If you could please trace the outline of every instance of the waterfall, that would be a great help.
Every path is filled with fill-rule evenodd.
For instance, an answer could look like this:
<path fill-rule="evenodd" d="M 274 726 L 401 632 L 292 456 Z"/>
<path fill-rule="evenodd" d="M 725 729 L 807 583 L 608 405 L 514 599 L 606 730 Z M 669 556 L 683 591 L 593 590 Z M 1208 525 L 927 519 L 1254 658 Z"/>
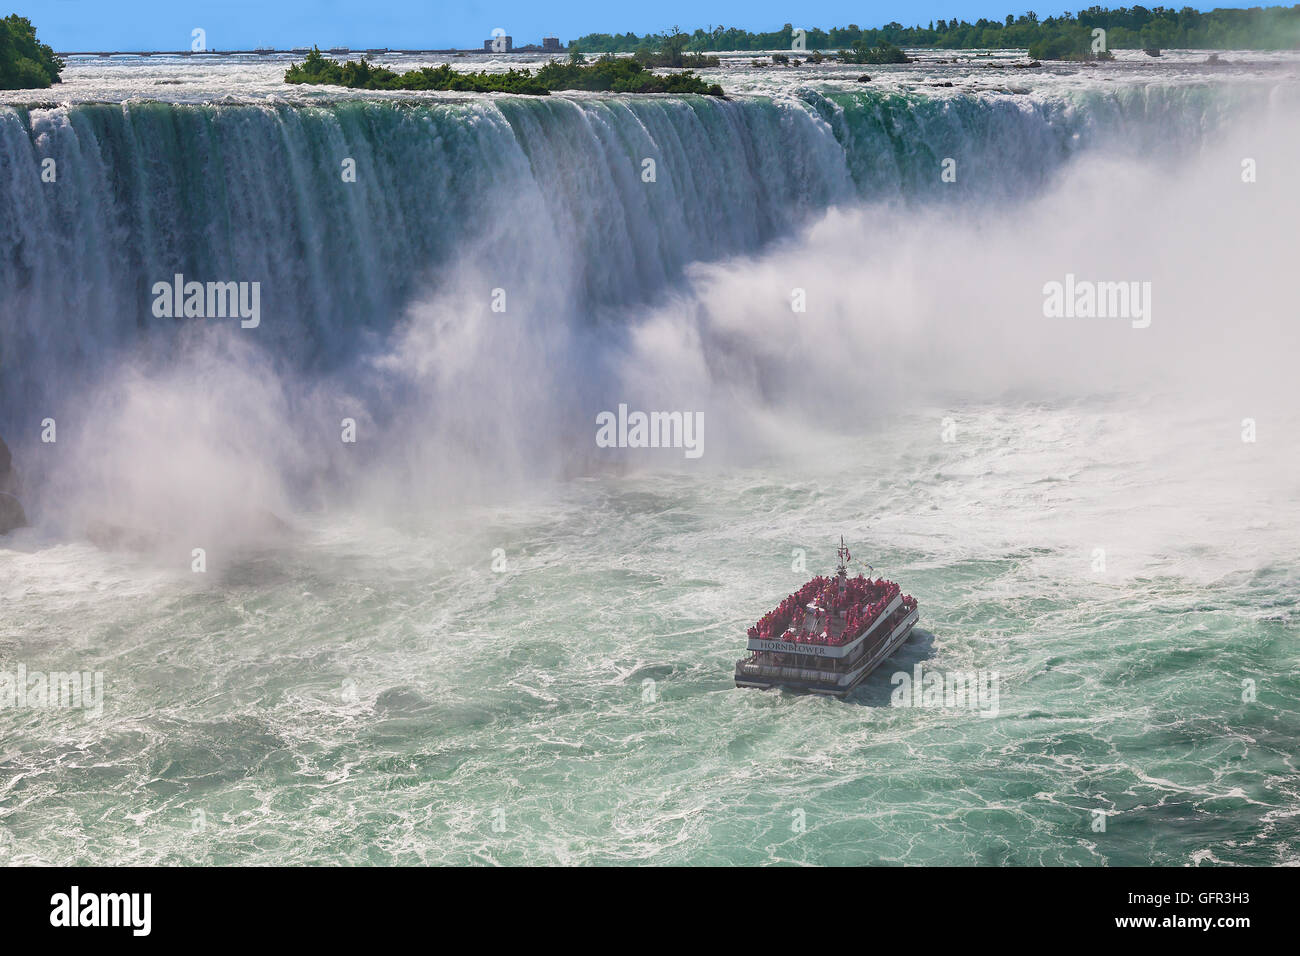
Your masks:
<path fill-rule="evenodd" d="M 506 447 L 519 476 L 566 459 L 555 431 L 572 428 L 585 443 L 590 409 L 609 407 L 612 372 L 629 350 L 630 318 L 680 293 L 688 267 L 760 251 L 792 236 L 831 208 L 883 204 L 903 213 L 1009 207 L 1038 194 L 1081 153 L 1182 154 L 1203 149 L 1240 101 L 1259 89 L 1170 84 L 1087 89 L 1053 96 L 809 89 L 727 101 L 704 97 L 471 97 L 453 101 L 349 100 L 320 105 L 227 102 L 193 105 L 145 101 L 0 108 L 0 430 L 25 464 L 47 417 L 119 459 L 142 425 L 115 424 L 114 403 L 138 418 L 171 415 L 154 429 L 155 460 L 221 421 L 210 442 L 255 460 L 285 435 L 335 431 L 342 416 L 360 416 L 370 433 L 387 427 L 391 445 L 436 432 L 440 438 L 403 463 L 414 474 L 433 466 L 447 441 L 471 452 Z M 253 284 L 260 290 L 260 322 L 251 330 L 229 315 L 182 318 L 158 306 L 158 289 L 179 282 Z M 308 449 L 294 456 L 298 485 L 332 471 Z M 251 436 L 246 423 L 260 416 L 284 424 Z M 527 417 L 545 403 L 548 429 Z M 193 389 L 207 390 L 208 406 L 194 406 Z M 957 176 L 940 176 L 950 159 Z"/>

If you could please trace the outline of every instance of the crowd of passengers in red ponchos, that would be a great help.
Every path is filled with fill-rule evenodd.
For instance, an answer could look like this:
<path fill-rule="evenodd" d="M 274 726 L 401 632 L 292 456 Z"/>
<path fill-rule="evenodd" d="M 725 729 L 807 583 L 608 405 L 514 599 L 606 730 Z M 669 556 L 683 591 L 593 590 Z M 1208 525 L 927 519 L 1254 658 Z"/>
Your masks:
<path fill-rule="evenodd" d="M 845 581 L 845 588 L 841 591 L 835 578 L 819 576 L 814 578 L 748 629 L 748 638 L 768 640 L 778 639 L 789 642 L 841 645 L 851 642 L 870 626 L 900 590 L 897 584 L 881 579 L 874 581 L 861 575 Z M 814 630 L 810 633 L 803 632 L 809 602 L 822 609 L 814 621 Z M 844 628 L 837 636 L 831 633 L 831 616 L 828 611 L 844 614 Z M 904 595 L 902 605 L 910 611 L 917 604 L 910 595 Z"/>

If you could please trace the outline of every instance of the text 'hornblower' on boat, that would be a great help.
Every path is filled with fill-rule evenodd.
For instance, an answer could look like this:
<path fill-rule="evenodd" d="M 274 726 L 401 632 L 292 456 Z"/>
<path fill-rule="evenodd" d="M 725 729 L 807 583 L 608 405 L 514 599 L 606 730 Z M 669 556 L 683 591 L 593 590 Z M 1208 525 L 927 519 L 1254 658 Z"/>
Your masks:
<path fill-rule="evenodd" d="M 815 577 L 748 629 L 748 655 L 736 662 L 735 686 L 764 688 L 781 687 L 843 697 L 907 640 L 920 615 L 915 598 L 902 594 L 898 585 L 882 578 L 874 581 L 860 574 L 855 578 L 848 578 L 849 551 L 841 537 L 838 569 L 834 577 Z"/>

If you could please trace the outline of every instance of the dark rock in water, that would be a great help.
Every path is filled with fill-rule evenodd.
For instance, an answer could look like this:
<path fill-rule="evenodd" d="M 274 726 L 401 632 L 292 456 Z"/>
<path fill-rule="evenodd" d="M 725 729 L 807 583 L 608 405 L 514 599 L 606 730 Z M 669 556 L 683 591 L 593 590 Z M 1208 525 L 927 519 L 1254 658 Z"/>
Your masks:
<path fill-rule="evenodd" d="M 0 535 L 6 534 L 18 528 L 25 527 L 27 523 L 26 515 L 18 499 L 9 493 L 0 492 Z"/>
<path fill-rule="evenodd" d="M 12 464 L 12 455 L 5 442 L 0 437 L 0 534 L 6 534 L 13 530 L 27 525 L 26 515 L 16 495 L 18 488 L 18 476 Z"/>
<path fill-rule="evenodd" d="M 1230 61 L 1222 60 L 1217 53 L 1213 53 L 1206 59 L 1206 65 L 1218 66 L 1229 65 Z"/>
<path fill-rule="evenodd" d="M 865 74 L 858 77 L 856 81 L 860 83 L 869 82 L 872 78 L 868 75 Z"/>
<path fill-rule="evenodd" d="M 292 526 L 268 509 L 260 508 L 254 512 L 254 517 L 261 531 L 269 533 L 288 533 L 293 531 Z"/>
<path fill-rule="evenodd" d="M 1 436 L 0 439 L 0 492 L 12 494 L 18 494 L 18 478 L 17 473 L 12 464 L 12 454 Z"/>
<path fill-rule="evenodd" d="M 143 531 L 101 521 L 91 521 L 86 528 L 86 535 L 92 543 L 104 550 L 115 550 L 122 549 L 136 551 L 144 551 L 161 547 L 162 537 L 155 532 Z"/>
<path fill-rule="evenodd" d="M 1149 56 L 1154 57 L 1161 57 L 1161 51 L 1159 48 L 1151 47 L 1149 48 L 1144 48 L 1144 53 Z"/>

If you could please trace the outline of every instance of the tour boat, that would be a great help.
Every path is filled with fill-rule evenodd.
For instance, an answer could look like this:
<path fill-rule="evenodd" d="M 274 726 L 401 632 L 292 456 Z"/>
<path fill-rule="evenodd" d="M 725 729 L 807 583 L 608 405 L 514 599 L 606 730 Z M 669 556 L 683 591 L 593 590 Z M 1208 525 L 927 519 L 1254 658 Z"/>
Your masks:
<path fill-rule="evenodd" d="M 849 551 L 841 537 L 837 573 L 832 577 L 815 577 L 748 629 L 748 655 L 736 662 L 735 679 L 736 687 L 761 688 L 781 687 L 843 698 L 905 642 L 920 616 L 916 600 L 890 581 L 848 576 Z"/>

